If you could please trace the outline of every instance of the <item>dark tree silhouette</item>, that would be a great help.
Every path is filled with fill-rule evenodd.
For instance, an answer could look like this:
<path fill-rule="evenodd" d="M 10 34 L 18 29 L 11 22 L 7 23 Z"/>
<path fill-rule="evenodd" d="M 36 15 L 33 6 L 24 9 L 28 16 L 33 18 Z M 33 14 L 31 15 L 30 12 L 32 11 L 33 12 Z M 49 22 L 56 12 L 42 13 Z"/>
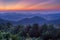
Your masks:
<path fill-rule="evenodd" d="M 37 24 L 33 24 L 33 25 L 29 32 L 30 37 L 39 37 L 40 36 L 39 29 L 39 25 Z"/>
<path fill-rule="evenodd" d="M 14 34 L 16 34 L 20 32 L 21 30 L 20 31 L 21 27 L 20 25 L 19 25 L 15 27 L 13 33 Z"/>

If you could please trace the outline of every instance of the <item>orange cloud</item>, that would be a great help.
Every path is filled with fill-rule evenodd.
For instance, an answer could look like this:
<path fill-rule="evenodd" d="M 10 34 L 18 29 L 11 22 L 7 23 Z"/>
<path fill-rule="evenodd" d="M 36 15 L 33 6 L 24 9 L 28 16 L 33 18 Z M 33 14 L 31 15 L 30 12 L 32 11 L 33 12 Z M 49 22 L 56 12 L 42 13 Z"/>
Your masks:
<path fill-rule="evenodd" d="M 47 10 L 45 9 L 50 10 L 55 9 L 56 11 L 56 9 L 59 10 L 60 10 L 60 6 L 59 3 L 55 2 L 57 1 L 51 0 L 46 1 L 42 0 L 44 1 L 40 0 L 20 0 L 22 1 L 18 1 L 16 4 L 15 2 L 13 3 L 14 2 L 7 4 L 9 3 L 5 3 L 0 1 L 0 10 Z"/>

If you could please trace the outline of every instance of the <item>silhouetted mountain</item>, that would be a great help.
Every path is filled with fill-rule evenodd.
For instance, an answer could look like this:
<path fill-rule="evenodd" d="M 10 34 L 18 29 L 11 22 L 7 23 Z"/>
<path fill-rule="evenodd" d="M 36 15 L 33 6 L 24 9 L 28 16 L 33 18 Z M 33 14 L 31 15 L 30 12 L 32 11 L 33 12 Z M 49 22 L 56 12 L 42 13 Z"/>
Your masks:
<path fill-rule="evenodd" d="M 59 14 L 57 13 L 55 14 L 46 14 L 41 17 L 43 17 L 49 20 L 53 20 L 60 19 L 60 12 Z"/>
<path fill-rule="evenodd" d="M 51 24 L 60 24 L 60 19 L 55 19 L 57 20 L 52 20 L 48 22 Z"/>
<path fill-rule="evenodd" d="M 29 11 L 23 12 L 24 11 L 20 12 L 4 12 L 0 13 L 0 23 L 5 23 L 9 22 L 13 24 L 27 24 L 40 23 L 40 24 L 44 23 L 48 23 L 49 25 L 49 23 L 58 24 L 60 23 L 60 11 L 58 12 L 53 11 L 55 12 L 45 12 L 43 11 L 39 12 L 41 11 L 37 12 L 33 11 L 35 12 L 27 12 Z M 33 16 L 34 16 L 34 17 L 33 18 Z M 27 19 L 27 17 L 28 17 L 28 18 Z M 32 18 L 31 19 L 31 17 L 32 17 Z M 2 18 L 2 19 L 1 20 L 1 18 Z M 18 22 L 18 20 L 19 20 L 19 21 Z"/>
<path fill-rule="evenodd" d="M 19 21 L 20 24 L 30 24 L 37 23 L 41 23 L 41 24 L 47 21 L 43 18 L 38 16 L 34 16 L 36 17 L 29 18 L 25 18 Z"/>
<path fill-rule="evenodd" d="M 22 13 L 23 14 L 19 13 L 7 13 L 1 14 L 0 12 L 0 18 L 1 18 L 12 21 L 17 21 L 27 17 L 31 17 L 35 15 L 32 14 L 28 14 L 30 13 L 26 14 Z"/>
<path fill-rule="evenodd" d="M 42 17 L 38 16 L 36 16 L 29 18 L 25 18 L 21 20 L 17 21 L 12 21 L 0 18 L 0 23 L 6 23 L 10 22 L 10 23 L 18 25 L 16 24 L 32 24 L 36 23 L 41 24 L 45 23 L 50 24 L 60 24 L 60 19 L 51 20 L 47 20 Z"/>
<path fill-rule="evenodd" d="M 0 18 L 0 23 L 6 23 L 10 21 L 6 20 Z"/>
<path fill-rule="evenodd" d="M 0 18 L 0 23 L 6 23 L 17 24 L 17 22 L 15 21 L 11 21 Z"/>
<path fill-rule="evenodd" d="M 26 17 L 30 18 L 29 17 L 37 16 L 41 17 L 39 16 L 43 17 L 48 20 L 55 20 L 60 18 L 60 13 L 55 13 L 47 14 L 49 13 L 45 14 L 35 13 L 36 14 L 28 12 L 27 14 L 24 14 L 24 11 L 23 13 L 19 13 L 13 12 L 15 13 L 11 13 L 7 12 L 9 13 L 2 13 L 4 14 L 0 13 L 0 18 L 1 18 L 12 21 L 16 21 L 20 20 L 24 18 L 28 18 Z"/>

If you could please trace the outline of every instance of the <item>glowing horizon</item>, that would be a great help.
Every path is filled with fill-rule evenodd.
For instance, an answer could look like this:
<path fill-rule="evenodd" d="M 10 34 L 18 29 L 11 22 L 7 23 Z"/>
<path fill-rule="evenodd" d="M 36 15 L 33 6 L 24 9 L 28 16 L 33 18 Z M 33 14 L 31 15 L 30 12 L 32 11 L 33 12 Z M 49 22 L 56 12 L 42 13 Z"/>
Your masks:
<path fill-rule="evenodd" d="M 60 0 L 0 0 L 0 10 L 60 10 Z"/>

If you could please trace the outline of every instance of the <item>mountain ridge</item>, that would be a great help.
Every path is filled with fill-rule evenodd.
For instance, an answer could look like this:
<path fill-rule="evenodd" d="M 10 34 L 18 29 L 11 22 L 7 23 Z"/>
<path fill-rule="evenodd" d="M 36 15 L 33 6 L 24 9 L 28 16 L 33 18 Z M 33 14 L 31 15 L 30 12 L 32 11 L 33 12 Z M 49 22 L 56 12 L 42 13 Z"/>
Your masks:
<path fill-rule="evenodd" d="M 37 16 L 36 16 L 29 18 L 25 18 L 21 20 L 17 21 L 11 21 L 0 18 L 0 23 L 5 23 L 9 22 L 13 24 L 32 24 L 36 23 L 41 24 L 45 23 L 50 24 L 60 24 L 60 18 L 55 20 L 46 20 L 45 18 Z"/>

